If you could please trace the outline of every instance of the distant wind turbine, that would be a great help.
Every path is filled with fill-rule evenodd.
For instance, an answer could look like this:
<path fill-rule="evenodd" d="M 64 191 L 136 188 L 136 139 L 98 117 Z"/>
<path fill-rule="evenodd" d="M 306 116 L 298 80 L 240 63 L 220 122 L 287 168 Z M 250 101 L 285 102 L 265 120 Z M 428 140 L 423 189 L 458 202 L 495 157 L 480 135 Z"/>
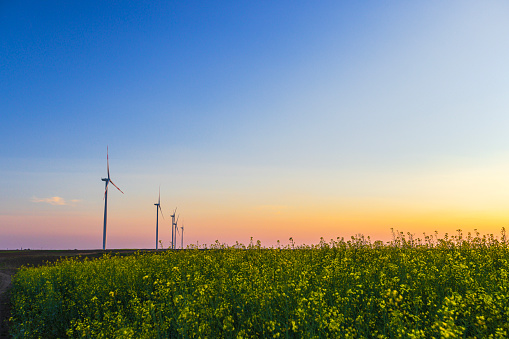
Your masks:
<path fill-rule="evenodd" d="M 177 244 L 178 234 L 178 223 L 179 215 L 178 215 L 176 220 L 175 221 L 173 225 L 174 225 L 175 230 L 174 243 L 174 247 L 172 248 L 177 249 L 178 243 Z"/>
<path fill-rule="evenodd" d="M 171 248 L 174 249 L 175 245 L 174 240 L 175 236 L 174 235 L 175 216 L 177 208 L 176 207 L 172 215 L 171 216 L 172 220 L 172 224 L 171 227 L 172 233 Z"/>
<path fill-rule="evenodd" d="M 160 187 L 159 189 L 159 194 L 158 203 L 154 204 L 156 207 L 156 213 L 157 211 L 156 218 L 156 246 L 155 248 L 157 251 L 158 247 L 158 215 L 160 210 L 161 212 L 161 214 L 164 220 L 164 216 L 160 205 Z"/>
<path fill-rule="evenodd" d="M 183 247 L 184 231 L 184 224 L 182 224 L 181 229 L 181 249 L 185 248 Z"/>
<path fill-rule="evenodd" d="M 107 208 L 108 188 L 108 184 L 111 182 L 112 185 L 116 188 L 123 194 L 125 193 L 113 183 L 110 178 L 109 165 L 108 145 L 107 147 L 107 174 L 108 174 L 107 178 L 103 178 L 100 180 L 105 181 L 105 188 L 104 199 L 105 203 L 104 212 L 104 216 L 103 237 L 103 250 L 105 250 L 106 244 L 106 239 L 107 219 Z"/>

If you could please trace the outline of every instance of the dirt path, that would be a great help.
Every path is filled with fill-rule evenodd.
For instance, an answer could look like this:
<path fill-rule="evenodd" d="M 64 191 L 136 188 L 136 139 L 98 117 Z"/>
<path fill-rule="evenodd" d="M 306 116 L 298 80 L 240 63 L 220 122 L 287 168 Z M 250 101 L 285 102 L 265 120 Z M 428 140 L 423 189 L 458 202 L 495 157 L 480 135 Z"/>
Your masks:
<path fill-rule="evenodd" d="M 8 292 L 11 282 L 11 276 L 15 271 L 6 270 L 4 271 L 0 271 L 0 338 L 9 338 L 7 322 L 10 316 L 10 312 L 9 297 L 8 298 L 9 290 Z"/>
<path fill-rule="evenodd" d="M 11 282 L 11 275 L 6 273 L 0 272 L 0 295 L 2 295 L 7 289 Z"/>

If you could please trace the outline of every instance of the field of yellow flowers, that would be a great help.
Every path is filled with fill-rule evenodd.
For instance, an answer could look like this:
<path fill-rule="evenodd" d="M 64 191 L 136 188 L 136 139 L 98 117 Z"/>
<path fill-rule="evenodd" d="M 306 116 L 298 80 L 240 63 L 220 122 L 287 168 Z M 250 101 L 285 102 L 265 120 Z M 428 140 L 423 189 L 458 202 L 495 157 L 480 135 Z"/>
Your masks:
<path fill-rule="evenodd" d="M 99 259 L 68 259 L 42 267 L 22 269 L 13 277 L 11 334 L 15 338 L 340 338 L 509 338 L 509 252 L 503 229 L 502 237 L 469 235 L 464 238 L 461 234 L 440 239 L 426 235 L 423 240 L 397 233 L 391 243 L 373 242 L 361 236 L 325 242 L 312 246 L 287 246 L 283 248 L 264 248 L 259 244 L 224 246 L 218 243 L 209 247 L 153 253 L 140 253 L 130 256 L 105 256 Z"/>

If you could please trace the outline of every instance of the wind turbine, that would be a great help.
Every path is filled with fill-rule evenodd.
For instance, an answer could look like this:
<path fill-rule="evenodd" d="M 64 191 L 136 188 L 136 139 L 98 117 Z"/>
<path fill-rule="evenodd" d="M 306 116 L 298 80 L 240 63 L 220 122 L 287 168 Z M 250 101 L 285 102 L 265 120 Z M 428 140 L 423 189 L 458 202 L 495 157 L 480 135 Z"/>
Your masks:
<path fill-rule="evenodd" d="M 161 212 L 161 214 L 164 220 L 164 216 L 160 205 L 160 186 L 159 188 L 159 194 L 158 203 L 154 204 L 156 207 L 156 246 L 155 248 L 157 251 L 158 247 L 158 216 L 160 210 Z"/>
<path fill-rule="evenodd" d="M 174 241 L 174 245 L 173 248 L 176 249 L 177 247 L 177 243 L 178 229 L 178 225 L 177 227 L 178 223 L 179 215 L 178 215 L 176 220 L 173 225 L 174 225 L 175 231 Z"/>
<path fill-rule="evenodd" d="M 175 237 L 174 233 L 175 219 L 175 215 L 177 208 L 175 208 L 175 209 L 172 215 L 171 214 L 172 220 L 172 235 L 171 246 L 173 250 L 175 247 L 175 243 L 174 241 Z"/>
<path fill-rule="evenodd" d="M 185 248 L 183 247 L 183 243 L 184 235 L 183 236 L 184 230 L 184 224 L 182 224 L 181 229 L 181 249 Z"/>
<path fill-rule="evenodd" d="M 101 180 L 105 182 L 105 188 L 104 199 L 105 203 L 104 212 L 104 216 L 103 237 L 103 250 L 105 250 L 106 244 L 106 239 L 107 219 L 107 210 L 108 184 L 111 182 L 112 185 L 116 188 L 123 194 L 125 193 L 113 183 L 110 178 L 109 165 L 108 145 L 107 147 L 107 174 L 108 174 L 107 178 L 102 178 Z"/>
<path fill-rule="evenodd" d="M 174 248 L 177 249 L 178 249 L 178 243 L 179 231 L 177 226 L 178 218 L 177 216 L 177 220 L 175 224 L 175 244 Z"/>

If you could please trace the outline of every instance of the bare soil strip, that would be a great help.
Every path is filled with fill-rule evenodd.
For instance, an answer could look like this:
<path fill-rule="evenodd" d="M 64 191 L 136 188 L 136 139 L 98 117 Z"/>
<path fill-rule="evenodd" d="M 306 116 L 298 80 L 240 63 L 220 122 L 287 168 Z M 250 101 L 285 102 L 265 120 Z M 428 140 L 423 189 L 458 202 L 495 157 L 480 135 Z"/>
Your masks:
<path fill-rule="evenodd" d="M 11 282 L 11 275 L 16 271 L 10 271 L 4 270 L 6 271 L 0 272 L 0 338 L 9 338 L 8 333 L 8 320 L 10 316 L 10 311 L 9 294 L 8 290 L 10 286 Z"/>
<path fill-rule="evenodd" d="M 2 295 L 7 289 L 11 282 L 11 274 L 0 272 L 0 295 Z"/>

